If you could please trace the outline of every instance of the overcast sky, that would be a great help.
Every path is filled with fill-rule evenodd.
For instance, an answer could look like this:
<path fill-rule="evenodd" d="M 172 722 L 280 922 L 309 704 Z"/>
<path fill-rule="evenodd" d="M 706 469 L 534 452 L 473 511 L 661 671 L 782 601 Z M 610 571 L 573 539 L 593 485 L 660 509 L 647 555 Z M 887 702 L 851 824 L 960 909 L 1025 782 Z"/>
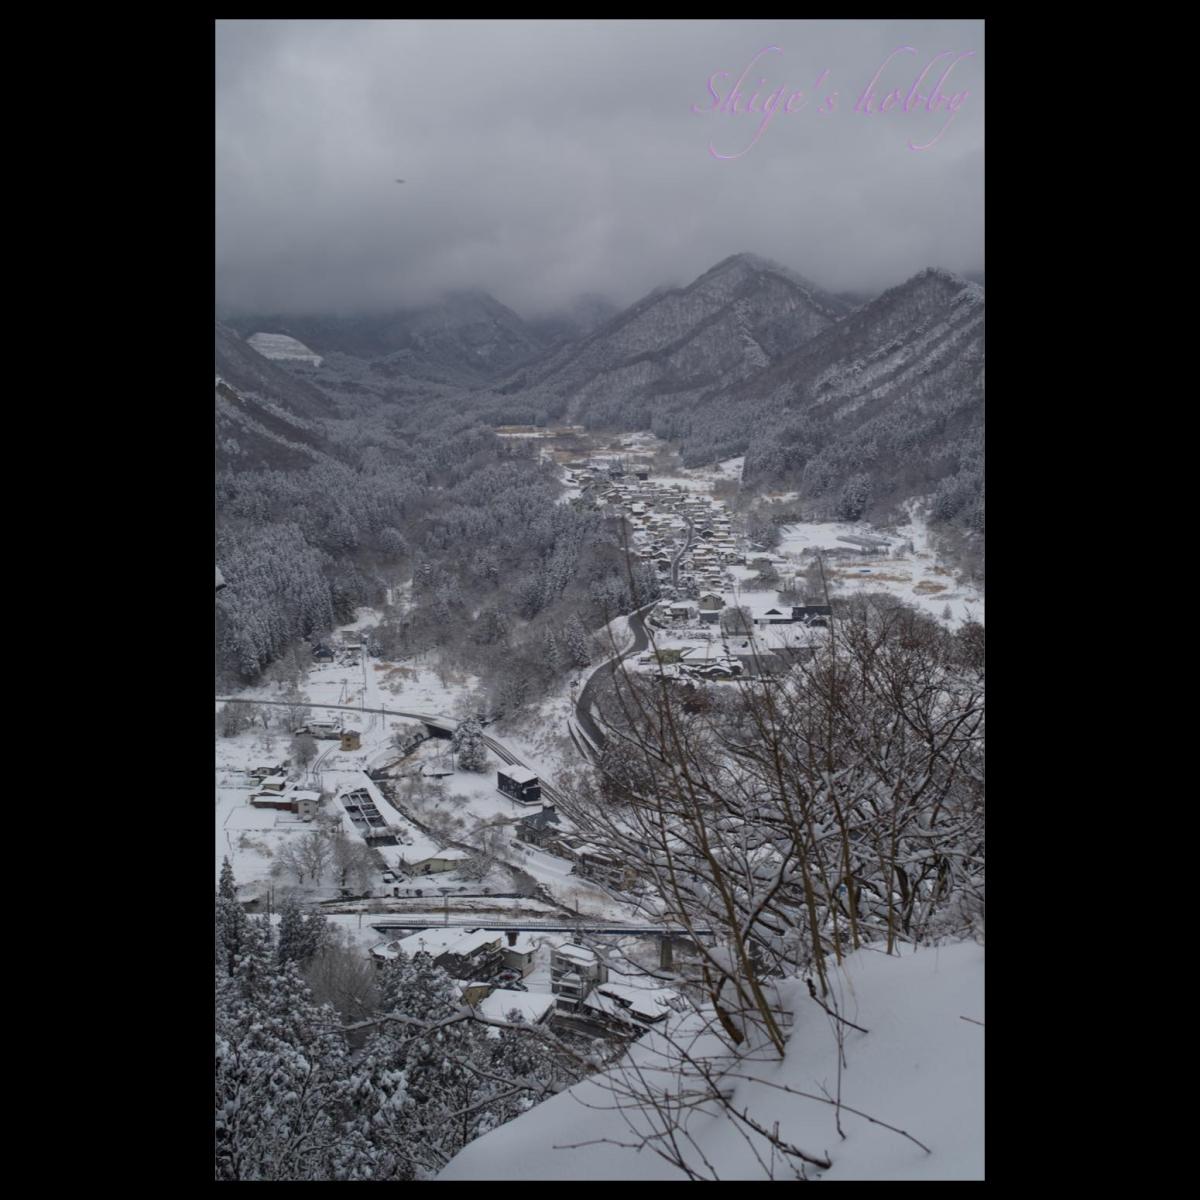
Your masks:
<path fill-rule="evenodd" d="M 548 313 L 581 293 L 598 292 L 623 306 L 662 284 L 685 284 L 724 257 L 745 250 L 777 260 L 830 290 L 875 290 L 896 284 L 929 264 L 959 271 L 983 268 L 984 29 L 982 21 L 270 21 L 218 21 L 216 31 L 216 258 L 218 311 L 346 312 L 421 303 L 451 288 L 482 288 L 526 316 Z M 949 66 L 939 111 L 909 93 L 932 60 L 916 95 L 928 98 Z M 887 57 L 868 113 L 853 110 Z M 737 112 L 728 112 L 733 86 L 744 75 Z"/>

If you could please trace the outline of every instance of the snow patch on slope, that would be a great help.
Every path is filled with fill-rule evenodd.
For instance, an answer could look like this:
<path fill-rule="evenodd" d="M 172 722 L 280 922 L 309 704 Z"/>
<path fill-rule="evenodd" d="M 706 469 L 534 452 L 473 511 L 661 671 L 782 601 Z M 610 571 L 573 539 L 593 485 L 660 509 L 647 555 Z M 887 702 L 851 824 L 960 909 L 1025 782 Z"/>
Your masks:
<path fill-rule="evenodd" d="M 248 344 L 264 357 L 273 360 L 305 361 L 318 368 L 324 360 L 298 340 L 286 335 L 258 332 L 247 339 Z"/>

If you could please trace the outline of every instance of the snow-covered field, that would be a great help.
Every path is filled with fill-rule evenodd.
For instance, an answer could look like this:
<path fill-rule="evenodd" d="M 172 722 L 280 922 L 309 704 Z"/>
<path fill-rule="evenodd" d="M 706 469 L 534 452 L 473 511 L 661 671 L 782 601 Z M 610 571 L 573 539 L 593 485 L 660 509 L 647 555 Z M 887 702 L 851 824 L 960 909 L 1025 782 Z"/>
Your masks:
<path fill-rule="evenodd" d="M 251 335 L 246 342 L 265 358 L 273 360 L 287 360 L 309 362 L 312 366 L 319 367 L 323 361 L 322 357 L 314 352 L 298 340 L 287 335 L 261 332 Z"/>
<path fill-rule="evenodd" d="M 984 1176 L 984 948 L 969 942 L 889 956 L 874 948 L 857 951 L 833 977 L 838 1009 L 867 1033 L 845 1028 L 845 1064 L 840 1073 L 832 1020 L 809 997 L 801 980 L 790 980 L 780 988 L 794 1021 L 784 1059 L 747 1061 L 725 1082 L 732 1104 L 803 1151 L 833 1160 L 828 1170 L 806 1169 L 828 1180 L 974 1180 Z M 676 1058 L 657 1029 L 632 1047 L 622 1065 L 583 1082 L 467 1146 L 438 1177 L 442 1180 L 676 1180 L 688 1177 L 642 1141 L 655 1135 L 654 1114 L 626 1099 L 629 1087 L 671 1079 L 671 1093 L 700 1088 L 700 1079 L 679 1076 L 672 1066 Z M 785 1159 L 710 1103 L 683 1111 L 677 1144 L 701 1179 L 744 1180 L 768 1178 L 765 1164 L 774 1164 L 776 1179 L 795 1178 Z M 712 1035 L 698 1031 L 706 1014 L 676 1018 L 671 1033 L 695 1055 L 719 1057 L 721 1048 Z M 928 1148 L 928 1152 L 899 1133 L 819 1098 L 838 1094 L 843 1105 L 908 1133 Z"/>
<path fill-rule="evenodd" d="M 865 592 L 888 592 L 953 629 L 969 620 L 984 623 L 984 595 L 973 585 L 956 575 L 952 567 L 937 558 L 925 520 L 912 508 L 908 522 L 882 534 L 891 541 L 891 553 L 885 558 L 864 555 L 827 561 L 826 568 L 832 595 L 846 597 Z M 834 549 L 853 550 L 853 545 L 838 539 L 845 536 L 878 535 L 882 532 L 868 525 L 828 522 L 784 525 L 781 543 L 773 553 L 801 567 L 813 558 L 804 558 L 805 552 Z M 733 568 L 738 576 L 746 569 Z M 911 553 L 902 548 L 911 543 Z M 944 615 L 948 605 L 950 617 Z"/>

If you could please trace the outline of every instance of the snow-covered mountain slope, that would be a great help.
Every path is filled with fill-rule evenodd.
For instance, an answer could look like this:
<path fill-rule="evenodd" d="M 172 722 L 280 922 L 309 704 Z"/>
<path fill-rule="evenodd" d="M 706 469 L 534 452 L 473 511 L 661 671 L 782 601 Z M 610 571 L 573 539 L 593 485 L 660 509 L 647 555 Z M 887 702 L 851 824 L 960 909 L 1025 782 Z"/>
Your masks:
<path fill-rule="evenodd" d="M 801 981 L 791 980 L 780 989 L 795 1015 L 783 1060 L 744 1061 L 720 1082 L 734 1106 L 793 1146 L 831 1161 L 829 1168 L 804 1167 L 808 1177 L 832 1180 L 958 1180 L 984 1178 L 984 948 L 970 942 L 888 956 L 875 949 L 859 950 L 833 976 L 838 1010 L 867 1033 L 845 1027 L 845 1061 L 840 1074 L 841 1114 L 819 1097 L 839 1093 L 838 1051 L 831 1019 L 809 996 Z M 696 1179 L 796 1179 L 788 1159 L 711 1101 L 699 1107 L 672 1105 L 677 1130 L 673 1139 L 663 1137 L 661 1115 L 631 1102 L 629 1091 L 649 1083 L 673 1094 L 698 1092 L 705 1085 L 695 1072 L 681 1074 L 669 1065 L 677 1057 L 654 1030 L 629 1050 L 624 1071 L 619 1066 L 573 1087 L 467 1146 L 441 1173 L 438 1180 L 678 1180 L 690 1177 L 655 1151 L 677 1147 Z M 671 1035 L 699 1058 L 720 1053 L 710 1034 L 691 1035 L 682 1023 Z M 896 1131 L 901 1129 L 928 1148 L 928 1152 Z"/>
<path fill-rule="evenodd" d="M 257 396 L 301 418 L 311 418 L 332 415 L 335 405 L 319 388 L 275 364 L 241 339 L 233 329 L 218 322 L 215 327 L 215 374 L 237 392 L 245 396 Z"/>
<path fill-rule="evenodd" d="M 296 339 L 323 357 L 337 352 L 378 362 L 395 375 L 410 374 L 466 387 L 475 386 L 542 352 L 545 347 L 520 316 L 483 291 L 464 291 L 449 294 L 438 302 L 422 307 L 352 316 L 257 316 L 233 319 L 229 323 L 240 331 L 269 329 Z"/>
<path fill-rule="evenodd" d="M 705 397 L 711 411 L 740 421 L 752 430 L 743 478 L 750 483 L 777 483 L 796 489 L 802 499 L 837 504 L 850 481 L 868 481 L 872 500 L 889 505 L 934 491 L 947 480 L 970 476 L 955 513 L 982 503 L 985 302 L 983 287 L 943 271 L 929 268 L 880 296 L 805 343 L 751 383 L 738 397 Z M 966 522 L 970 528 L 982 529 L 982 509 Z M 831 512 L 854 520 L 863 513 L 859 511 Z M 946 520 L 956 513 L 937 514 Z"/>
<path fill-rule="evenodd" d="M 642 417 L 647 426 L 660 397 L 668 396 L 682 402 L 711 388 L 741 384 L 837 320 L 849 307 L 787 269 L 752 255 L 740 254 L 722 261 L 685 288 L 659 289 L 600 327 L 594 334 L 536 362 L 494 387 L 504 394 L 525 393 L 549 403 L 570 419 L 594 425 L 629 425 Z"/>

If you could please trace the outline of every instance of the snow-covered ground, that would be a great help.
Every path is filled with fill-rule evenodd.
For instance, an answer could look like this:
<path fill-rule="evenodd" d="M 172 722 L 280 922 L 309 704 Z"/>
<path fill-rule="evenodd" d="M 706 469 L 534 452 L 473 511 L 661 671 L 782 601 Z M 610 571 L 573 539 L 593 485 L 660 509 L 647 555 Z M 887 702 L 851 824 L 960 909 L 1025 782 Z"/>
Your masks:
<path fill-rule="evenodd" d="M 891 551 L 886 558 L 865 555 L 826 561 L 826 574 L 833 596 L 847 597 L 863 592 L 887 592 L 954 629 L 970 619 L 984 624 L 984 595 L 973 585 L 958 576 L 951 566 L 937 558 L 926 522 L 913 505 L 907 523 L 885 532 L 863 523 L 802 523 L 782 527 L 783 538 L 774 553 L 800 569 L 813 559 L 804 552 L 833 549 L 854 550 L 852 544 L 838 540 L 845 536 L 885 536 L 891 543 Z M 752 573 L 744 568 L 733 568 L 734 574 L 742 578 Z M 902 550 L 911 543 L 912 553 Z M 949 605 L 949 619 L 943 615 Z"/>
<path fill-rule="evenodd" d="M 807 1153 L 832 1159 L 829 1169 L 806 1168 L 809 1175 L 832 1180 L 974 1180 L 984 1176 L 984 949 L 971 942 L 889 956 L 874 948 L 857 951 L 833 976 L 838 1009 L 867 1033 L 845 1028 L 845 1064 L 840 1072 L 832 1020 L 810 998 L 800 980 L 787 981 L 780 990 L 794 1021 L 783 1060 L 746 1061 L 726 1081 L 732 1105 Z M 699 1089 L 701 1080 L 679 1076 L 672 1064 L 678 1060 L 657 1029 L 632 1047 L 622 1065 L 581 1083 L 467 1146 L 438 1177 L 442 1180 L 676 1180 L 688 1177 L 642 1142 L 656 1134 L 653 1114 L 627 1100 L 629 1087 L 674 1080 L 671 1092 Z M 770 1163 L 777 1179 L 795 1178 L 786 1160 L 713 1104 L 683 1110 L 687 1135 L 676 1142 L 699 1177 L 727 1180 L 766 1179 Z M 695 1055 L 719 1058 L 721 1048 L 711 1033 L 698 1032 L 706 1014 L 675 1017 L 669 1032 Z M 928 1152 L 893 1130 L 818 1099 L 838 1094 L 843 1105 L 906 1132 L 928 1148 Z M 819 1098 L 811 1099 L 780 1090 L 786 1087 Z"/>
<path fill-rule="evenodd" d="M 248 337 L 246 342 L 265 358 L 275 360 L 287 360 L 307 362 L 316 367 L 320 366 L 323 359 L 298 340 L 287 335 L 259 332 Z"/>

